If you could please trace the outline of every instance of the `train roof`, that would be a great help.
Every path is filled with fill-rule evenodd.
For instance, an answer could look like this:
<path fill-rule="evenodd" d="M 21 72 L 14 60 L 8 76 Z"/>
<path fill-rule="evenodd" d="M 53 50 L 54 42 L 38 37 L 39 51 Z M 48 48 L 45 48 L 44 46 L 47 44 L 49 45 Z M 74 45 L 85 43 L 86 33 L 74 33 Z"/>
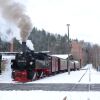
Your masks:
<path fill-rule="evenodd" d="M 50 56 L 55 57 L 62 59 L 67 59 L 68 58 L 68 54 L 55 54 Z M 72 54 L 69 54 L 69 56 L 72 56 Z"/>

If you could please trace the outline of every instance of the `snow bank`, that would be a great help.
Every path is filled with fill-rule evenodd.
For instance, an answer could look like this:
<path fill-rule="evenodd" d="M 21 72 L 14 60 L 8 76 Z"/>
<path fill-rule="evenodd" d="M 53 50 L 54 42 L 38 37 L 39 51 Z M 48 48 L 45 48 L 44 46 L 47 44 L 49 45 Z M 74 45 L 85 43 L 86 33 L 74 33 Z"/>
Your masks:
<path fill-rule="evenodd" d="M 13 83 L 11 76 L 11 59 L 14 59 L 16 57 L 12 55 L 11 56 L 3 55 L 2 58 L 2 60 L 6 62 L 5 64 L 6 68 L 5 66 L 5 71 L 2 71 L 2 75 L 0 75 L 0 83 Z"/>
<path fill-rule="evenodd" d="M 64 97 L 67 96 L 67 100 L 99 100 L 100 96 L 100 92 L 66 92 L 62 91 L 64 92 L 56 91 L 57 92 L 53 91 L 40 91 L 34 90 L 36 91 L 0 91 L 0 100 L 8 100 L 6 99 L 11 100 L 63 100 Z"/>

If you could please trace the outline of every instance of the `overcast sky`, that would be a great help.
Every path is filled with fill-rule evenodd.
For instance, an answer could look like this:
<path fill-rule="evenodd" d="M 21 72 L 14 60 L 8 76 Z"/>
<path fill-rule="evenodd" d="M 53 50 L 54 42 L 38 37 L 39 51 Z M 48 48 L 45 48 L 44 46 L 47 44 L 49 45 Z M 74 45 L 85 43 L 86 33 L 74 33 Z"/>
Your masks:
<path fill-rule="evenodd" d="M 58 34 L 65 35 L 63 34 L 67 33 L 67 28 L 66 24 L 70 24 L 70 38 L 76 39 L 74 38 L 76 38 L 80 40 L 83 40 L 91 42 L 100 44 L 100 35 L 99 37 L 100 31 L 100 0 L 21 0 L 25 5 L 27 10 L 27 14 L 30 16 L 33 24 L 33 26 L 37 27 L 38 29 L 42 29 L 42 28 L 49 32 L 56 33 L 60 33 Z"/>

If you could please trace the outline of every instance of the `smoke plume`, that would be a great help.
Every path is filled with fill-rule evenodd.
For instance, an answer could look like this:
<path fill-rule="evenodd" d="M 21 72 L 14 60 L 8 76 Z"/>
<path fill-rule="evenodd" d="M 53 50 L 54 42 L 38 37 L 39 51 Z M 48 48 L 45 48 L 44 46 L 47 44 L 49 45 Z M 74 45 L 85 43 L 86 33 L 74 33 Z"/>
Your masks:
<path fill-rule="evenodd" d="M 20 34 L 22 41 L 26 41 L 32 29 L 32 24 L 30 19 L 25 13 L 25 7 L 21 4 L 14 2 L 14 0 L 0 0 L 0 9 L 2 13 L 2 17 L 9 23 L 12 23 L 16 25 L 16 27 L 20 29 Z"/>

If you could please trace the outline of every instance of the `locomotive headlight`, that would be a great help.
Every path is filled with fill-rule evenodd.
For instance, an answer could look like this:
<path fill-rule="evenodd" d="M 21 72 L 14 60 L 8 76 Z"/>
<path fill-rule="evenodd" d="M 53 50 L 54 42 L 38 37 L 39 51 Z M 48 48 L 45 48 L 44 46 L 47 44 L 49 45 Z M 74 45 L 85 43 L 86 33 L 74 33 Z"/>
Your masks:
<path fill-rule="evenodd" d="M 34 64 L 32 63 L 34 62 L 30 62 L 30 65 Z"/>

